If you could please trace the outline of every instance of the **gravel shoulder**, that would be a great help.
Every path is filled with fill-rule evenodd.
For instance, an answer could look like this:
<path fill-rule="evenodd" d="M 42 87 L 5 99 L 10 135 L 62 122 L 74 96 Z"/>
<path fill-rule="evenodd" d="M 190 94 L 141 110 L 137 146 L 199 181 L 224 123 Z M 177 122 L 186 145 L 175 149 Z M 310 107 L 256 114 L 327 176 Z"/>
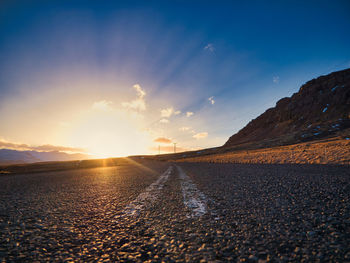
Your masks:
<path fill-rule="evenodd" d="M 187 153 L 174 155 L 173 158 L 180 162 L 202 162 L 223 163 L 268 164 L 325 164 L 348 165 L 350 164 L 350 135 L 346 139 L 338 138 L 333 138 L 316 141 L 307 142 L 283 146 L 266 147 L 259 149 L 252 149 L 241 147 L 241 149 L 231 149 L 219 148 L 210 152 L 205 150 L 189 154 Z M 161 156 L 158 158 L 165 158 Z"/>

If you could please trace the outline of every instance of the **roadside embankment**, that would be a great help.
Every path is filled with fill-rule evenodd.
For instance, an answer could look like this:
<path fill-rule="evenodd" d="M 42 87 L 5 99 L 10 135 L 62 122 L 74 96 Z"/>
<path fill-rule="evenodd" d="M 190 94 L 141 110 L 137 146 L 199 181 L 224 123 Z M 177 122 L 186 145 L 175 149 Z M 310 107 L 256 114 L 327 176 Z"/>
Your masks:
<path fill-rule="evenodd" d="M 242 150 L 208 155 L 195 157 L 181 158 L 175 161 L 182 162 L 204 162 L 227 163 L 275 163 L 279 164 L 284 163 L 313 164 L 350 164 L 350 140 L 338 138 L 333 138 L 335 139 L 321 141 L 302 143 L 292 145 L 250 150 Z"/>

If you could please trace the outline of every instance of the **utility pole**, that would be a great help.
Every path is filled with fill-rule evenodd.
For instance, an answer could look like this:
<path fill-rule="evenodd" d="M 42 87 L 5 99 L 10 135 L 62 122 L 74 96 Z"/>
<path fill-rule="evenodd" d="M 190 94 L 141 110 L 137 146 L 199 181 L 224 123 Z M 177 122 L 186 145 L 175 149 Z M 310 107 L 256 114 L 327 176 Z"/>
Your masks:
<path fill-rule="evenodd" d="M 158 153 L 160 156 L 160 144 L 158 147 Z"/>
<path fill-rule="evenodd" d="M 176 153 L 176 143 L 174 143 L 174 153 Z"/>

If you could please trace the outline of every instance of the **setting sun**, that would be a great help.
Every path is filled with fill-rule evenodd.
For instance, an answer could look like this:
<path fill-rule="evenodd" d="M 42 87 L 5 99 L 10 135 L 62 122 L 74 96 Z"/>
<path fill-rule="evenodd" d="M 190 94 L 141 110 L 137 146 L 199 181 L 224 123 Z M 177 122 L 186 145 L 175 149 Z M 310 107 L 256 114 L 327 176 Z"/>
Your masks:
<path fill-rule="evenodd" d="M 71 134 L 69 134 L 69 141 L 73 144 L 81 145 L 86 149 L 89 154 L 99 157 L 108 157 L 127 156 L 133 154 L 139 154 L 148 152 L 152 141 L 149 135 L 141 130 L 140 123 L 142 123 L 142 116 L 132 111 L 118 109 L 113 105 L 103 102 L 98 102 L 93 104 L 91 109 L 86 112 L 84 116 L 74 124 L 72 126 Z"/>

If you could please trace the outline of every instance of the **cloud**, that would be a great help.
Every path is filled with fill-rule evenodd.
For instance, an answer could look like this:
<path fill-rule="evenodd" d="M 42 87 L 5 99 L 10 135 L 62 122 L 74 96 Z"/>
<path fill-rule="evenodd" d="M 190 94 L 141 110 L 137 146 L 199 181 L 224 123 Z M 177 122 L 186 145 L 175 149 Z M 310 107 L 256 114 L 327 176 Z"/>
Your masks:
<path fill-rule="evenodd" d="M 168 107 L 170 108 L 162 109 L 161 110 L 161 117 L 167 117 L 167 118 L 171 116 L 174 112 L 174 111 L 173 107 Z"/>
<path fill-rule="evenodd" d="M 177 115 L 181 113 L 181 111 L 179 110 L 175 111 L 173 107 L 168 107 L 170 108 L 162 109 L 161 110 L 161 117 L 165 117 L 168 118 L 172 116 L 173 115 Z"/>
<path fill-rule="evenodd" d="M 193 134 L 193 138 L 198 139 L 202 139 L 207 137 L 208 135 L 208 133 L 206 132 L 200 132 L 202 133 L 198 133 L 194 135 Z"/>
<path fill-rule="evenodd" d="M 92 106 L 92 109 L 102 111 L 107 111 L 111 110 L 111 106 L 109 106 L 113 103 L 110 101 L 102 100 L 100 101 L 94 102 Z"/>
<path fill-rule="evenodd" d="M 215 50 L 215 48 L 213 44 L 212 43 L 208 43 L 204 48 L 204 50 L 209 50 L 207 51 L 214 52 Z"/>
<path fill-rule="evenodd" d="M 61 146 L 49 145 L 49 144 L 37 146 L 33 146 L 26 144 L 22 144 L 9 142 L 2 140 L 0 140 L 0 149 L 9 149 L 23 151 L 39 151 L 43 152 L 54 151 L 73 152 L 86 152 L 86 150 L 81 148 L 69 147 Z"/>
<path fill-rule="evenodd" d="M 188 127 L 184 126 L 185 127 L 180 127 L 179 130 L 182 131 L 187 131 L 191 129 L 192 128 Z"/>
<path fill-rule="evenodd" d="M 209 99 L 208 97 L 208 100 L 212 105 L 215 104 L 215 101 L 213 96 L 212 95 Z"/>
<path fill-rule="evenodd" d="M 162 118 L 159 122 L 164 124 L 169 123 L 169 120 L 164 118 Z"/>
<path fill-rule="evenodd" d="M 138 97 L 141 98 L 145 97 L 146 93 L 144 90 L 142 90 L 141 86 L 138 84 L 136 84 L 132 87 L 135 89 L 136 89 Z"/>
<path fill-rule="evenodd" d="M 172 140 L 168 138 L 163 137 L 159 137 L 155 139 L 154 142 L 162 143 L 167 144 L 173 143 L 172 142 Z"/>
<path fill-rule="evenodd" d="M 280 78 L 278 77 L 280 76 L 274 76 L 273 79 L 274 84 L 275 83 L 279 83 Z"/>
<path fill-rule="evenodd" d="M 186 112 L 186 116 L 189 117 L 193 115 L 195 113 L 191 112 Z"/>
<path fill-rule="evenodd" d="M 139 84 L 136 84 L 132 87 L 136 90 L 137 94 L 137 99 L 133 100 L 130 102 L 124 102 L 123 101 L 122 106 L 128 109 L 143 111 L 146 110 L 146 106 L 144 98 L 146 94 L 146 93 L 141 87 Z"/>

